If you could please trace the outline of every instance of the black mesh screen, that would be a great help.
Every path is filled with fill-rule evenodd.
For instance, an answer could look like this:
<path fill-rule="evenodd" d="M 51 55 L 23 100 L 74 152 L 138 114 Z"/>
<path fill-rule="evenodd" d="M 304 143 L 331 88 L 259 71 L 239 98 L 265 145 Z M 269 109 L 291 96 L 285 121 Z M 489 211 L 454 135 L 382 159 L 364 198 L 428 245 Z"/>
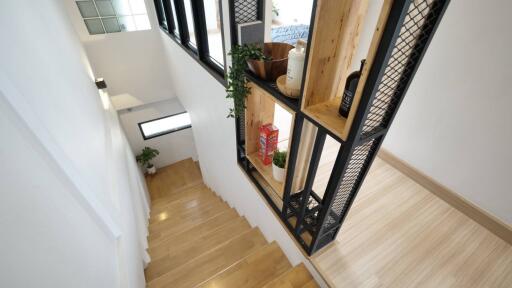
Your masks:
<path fill-rule="evenodd" d="M 331 208 L 330 213 L 327 214 L 327 218 L 323 225 L 327 231 L 332 225 L 337 223 L 348 208 L 348 204 L 351 196 L 356 191 L 361 180 L 365 172 L 369 165 L 373 155 L 376 151 L 378 140 L 375 139 L 356 147 L 351 157 L 335 196 Z"/>
<path fill-rule="evenodd" d="M 234 0 L 235 23 L 238 24 L 246 23 L 251 22 L 258 20 L 258 0 Z"/>
<path fill-rule="evenodd" d="M 238 124 L 239 134 L 240 139 L 239 137 L 240 142 L 245 143 L 245 111 L 242 111 L 236 121 L 238 121 L 239 125 Z"/>
<path fill-rule="evenodd" d="M 363 137 L 378 128 L 386 128 L 402 96 L 402 93 L 408 84 L 415 68 L 427 43 L 440 14 L 443 8 L 442 1 L 432 0 L 416 0 L 411 2 L 392 53 L 381 80 L 378 86 L 378 89 L 363 127 Z"/>

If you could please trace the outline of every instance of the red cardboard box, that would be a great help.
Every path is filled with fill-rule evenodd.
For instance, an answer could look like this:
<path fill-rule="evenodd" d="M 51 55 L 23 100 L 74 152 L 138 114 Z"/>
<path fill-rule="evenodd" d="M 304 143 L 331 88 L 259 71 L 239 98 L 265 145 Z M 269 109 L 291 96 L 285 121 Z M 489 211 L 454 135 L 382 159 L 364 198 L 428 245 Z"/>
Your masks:
<path fill-rule="evenodd" d="M 273 152 L 277 149 L 278 139 L 278 135 L 279 131 L 278 128 L 271 123 L 262 125 L 259 129 L 260 134 L 259 141 L 259 148 L 258 155 L 260 159 L 264 165 L 268 165 L 272 163 Z"/>

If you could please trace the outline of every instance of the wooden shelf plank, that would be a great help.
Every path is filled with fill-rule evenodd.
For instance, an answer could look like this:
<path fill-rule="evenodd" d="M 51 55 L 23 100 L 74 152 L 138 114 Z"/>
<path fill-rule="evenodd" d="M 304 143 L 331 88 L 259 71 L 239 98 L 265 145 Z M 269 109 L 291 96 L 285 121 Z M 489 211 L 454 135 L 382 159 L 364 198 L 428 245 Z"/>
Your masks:
<path fill-rule="evenodd" d="M 340 98 L 335 98 L 332 100 L 324 102 L 314 105 L 308 107 L 304 109 L 304 113 L 313 119 L 336 135 L 336 136 L 345 141 L 346 139 L 346 135 L 344 132 L 346 125 L 346 118 L 339 115 L 338 111 L 340 104 Z"/>
<path fill-rule="evenodd" d="M 268 183 L 280 198 L 282 199 L 283 195 L 283 192 L 284 184 L 281 182 L 276 181 L 273 177 L 272 170 L 272 165 L 264 165 L 259 158 L 257 152 L 255 152 L 247 155 L 247 157 L 256 169 L 262 176 L 264 180 Z"/>

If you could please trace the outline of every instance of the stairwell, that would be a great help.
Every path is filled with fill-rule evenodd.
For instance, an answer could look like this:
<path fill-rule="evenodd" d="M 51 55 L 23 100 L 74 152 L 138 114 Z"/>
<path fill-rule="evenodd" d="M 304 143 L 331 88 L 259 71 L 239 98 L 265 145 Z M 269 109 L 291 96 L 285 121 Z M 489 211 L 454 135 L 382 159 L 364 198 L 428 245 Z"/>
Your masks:
<path fill-rule="evenodd" d="M 152 201 L 152 205 L 149 232 L 149 253 L 152 259 L 145 271 L 147 287 L 278 287 L 293 288 L 318 286 L 303 264 L 292 267 L 276 241 L 268 243 L 261 232 L 257 227 L 251 227 L 247 220 L 239 215 L 203 183 L 198 165 L 189 158 L 161 169 L 154 175 L 146 178 Z"/>

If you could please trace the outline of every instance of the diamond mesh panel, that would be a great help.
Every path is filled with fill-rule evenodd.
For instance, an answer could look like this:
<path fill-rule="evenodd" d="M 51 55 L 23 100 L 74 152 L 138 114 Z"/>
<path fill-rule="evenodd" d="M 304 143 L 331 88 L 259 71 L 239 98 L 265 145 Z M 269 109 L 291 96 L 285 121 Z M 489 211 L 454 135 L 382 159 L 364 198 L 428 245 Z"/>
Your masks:
<path fill-rule="evenodd" d="M 436 24 L 437 19 L 443 9 L 443 5 L 437 0 L 413 0 L 410 5 L 402 26 L 394 48 L 388 62 L 382 78 L 378 86 L 378 89 L 363 127 L 363 137 L 377 128 L 385 128 L 388 124 L 400 100 L 402 93 L 408 84 L 413 71 L 418 62 L 431 34 L 433 28 Z"/>
<path fill-rule="evenodd" d="M 244 143 L 245 143 L 245 111 L 243 111 L 239 116 L 236 121 L 239 121 L 239 125 L 238 125 L 240 141 Z"/>
<path fill-rule="evenodd" d="M 234 0 L 235 23 L 240 24 L 244 23 L 251 22 L 258 20 L 258 0 Z"/>
<path fill-rule="evenodd" d="M 342 180 L 332 204 L 330 212 L 327 216 L 326 220 L 323 225 L 325 229 L 338 222 L 340 218 L 346 211 L 350 197 L 355 191 L 361 178 L 366 170 L 372 156 L 376 151 L 378 141 L 374 139 L 355 148 L 345 172 L 343 176 Z"/>

